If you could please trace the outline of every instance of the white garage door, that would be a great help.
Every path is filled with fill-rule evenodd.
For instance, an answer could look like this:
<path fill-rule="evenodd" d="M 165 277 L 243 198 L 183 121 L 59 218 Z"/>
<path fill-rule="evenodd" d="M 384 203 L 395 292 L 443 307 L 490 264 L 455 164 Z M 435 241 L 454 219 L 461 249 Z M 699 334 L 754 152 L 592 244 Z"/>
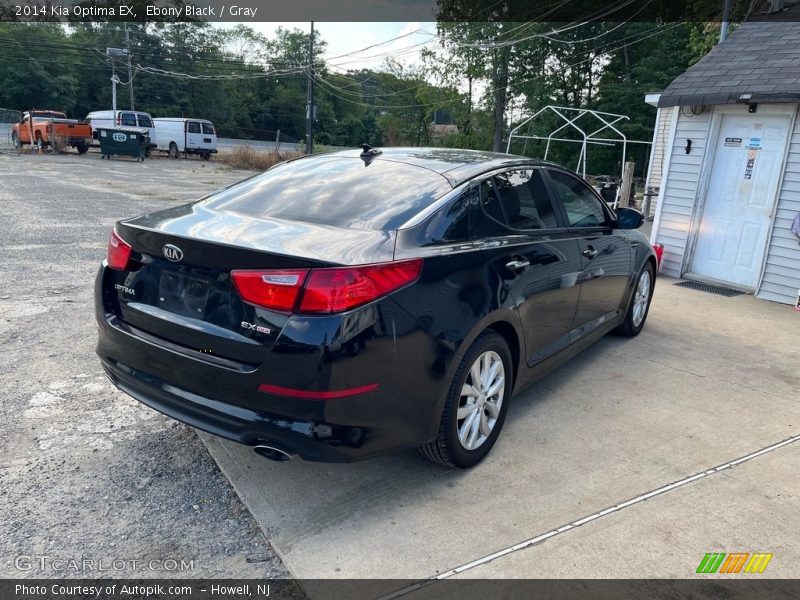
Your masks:
<path fill-rule="evenodd" d="M 759 276 L 766 245 L 775 197 L 780 178 L 790 120 L 788 116 L 725 115 L 722 119 L 711 175 L 689 275 L 722 281 L 746 288 L 755 288 Z"/>

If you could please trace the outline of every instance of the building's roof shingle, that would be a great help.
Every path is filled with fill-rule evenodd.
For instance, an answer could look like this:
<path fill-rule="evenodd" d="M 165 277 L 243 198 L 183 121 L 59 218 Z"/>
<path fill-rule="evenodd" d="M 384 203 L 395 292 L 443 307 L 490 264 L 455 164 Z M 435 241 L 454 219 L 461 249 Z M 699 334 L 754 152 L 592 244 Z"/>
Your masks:
<path fill-rule="evenodd" d="M 658 107 L 710 105 L 743 102 L 800 102 L 800 22 L 746 22 L 724 42 L 719 44 L 697 63 L 679 76 L 662 92 L 658 103 Z"/>

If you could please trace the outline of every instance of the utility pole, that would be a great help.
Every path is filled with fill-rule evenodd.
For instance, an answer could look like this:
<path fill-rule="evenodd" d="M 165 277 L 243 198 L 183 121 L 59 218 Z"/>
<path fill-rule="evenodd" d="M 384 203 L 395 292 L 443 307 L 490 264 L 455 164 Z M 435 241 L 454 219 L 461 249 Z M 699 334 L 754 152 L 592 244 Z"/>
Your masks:
<path fill-rule="evenodd" d="M 112 79 L 111 77 L 112 85 L 112 99 L 113 121 L 113 125 L 115 126 L 117 122 L 117 87 L 116 89 L 117 80 L 114 63 L 112 58 Z"/>
<path fill-rule="evenodd" d="M 724 0 L 723 14 L 721 23 L 720 34 L 720 42 L 724 42 L 727 38 L 728 34 L 731 8 L 732 0 Z"/>
<path fill-rule="evenodd" d="M 313 123 L 315 110 L 314 109 L 314 94 L 313 71 L 313 57 L 314 35 L 314 23 L 312 20 L 311 25 L 311 32 L 309 46 L 309 63 L 307 101 L 307 115 L 306 138 L 306 154 L 311 154 L 313 151 Z"/>
<path fill-rule="evenodd" d="M 134 103 L 134 97 L 133 82 L 131 58 L 131 52 L 129 32 L 127 22 L 124 23 L 125 30 L 125 34 L 127 53 L 128 82 L 130 98 L 130 110 L 135 110 Z"/>
<path fill-rule="evenodd" d="M 112 66 L 112 106 L 114 119 L 114 123 L 116 126 L 117 112 L 117 101 L 116 86 L 119 81 L 116 75 L 116 68 L 115 59 L 126 54 L 125 50 L 117 48 L 106 48 L 106 54 L 110 59 Z"/>

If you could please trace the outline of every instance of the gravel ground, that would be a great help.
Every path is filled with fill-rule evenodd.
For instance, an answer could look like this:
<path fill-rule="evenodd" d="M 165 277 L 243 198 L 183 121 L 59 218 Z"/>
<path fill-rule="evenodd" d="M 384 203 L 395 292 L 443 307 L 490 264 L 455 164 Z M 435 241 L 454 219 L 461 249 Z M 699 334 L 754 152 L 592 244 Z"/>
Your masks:
<path fill-rule="evenodd" d="M 102 161 L 98 155 L 0 155 L 0 366 L 0 577 L 187 577 L 196 578 L 287 577 L 286 571 L 192 429 L 160 415 L 114 389 L 104 376 L 94 352 L 96 340 L 92 294 L 96 270 L 104 255 L 108 232 L 116 219 L 176 205 L 251 175 L 198 160 L 151 159 L 141 163 L 125 159 Z M 57 563 L 55 559 L 89 561 L 80 565 Z"/>

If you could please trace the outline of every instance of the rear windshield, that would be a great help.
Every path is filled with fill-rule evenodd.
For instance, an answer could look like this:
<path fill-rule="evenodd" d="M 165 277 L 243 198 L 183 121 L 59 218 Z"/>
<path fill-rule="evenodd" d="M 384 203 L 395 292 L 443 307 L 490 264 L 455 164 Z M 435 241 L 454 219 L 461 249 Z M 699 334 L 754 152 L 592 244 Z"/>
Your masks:
<path fill-rule="evenodd" d="M 424 208 L 451 189 L 446 179 L 438 174 L 423 168 L 395 162 L 377 159 L 367 166 L 357 157 L 317 157 L 289 162 L 221 191 L 206 200 L 210 207 L 256 218 L 266 217 L 330 225 L 338 227 L 375 230 L 395 230 Z"/>

